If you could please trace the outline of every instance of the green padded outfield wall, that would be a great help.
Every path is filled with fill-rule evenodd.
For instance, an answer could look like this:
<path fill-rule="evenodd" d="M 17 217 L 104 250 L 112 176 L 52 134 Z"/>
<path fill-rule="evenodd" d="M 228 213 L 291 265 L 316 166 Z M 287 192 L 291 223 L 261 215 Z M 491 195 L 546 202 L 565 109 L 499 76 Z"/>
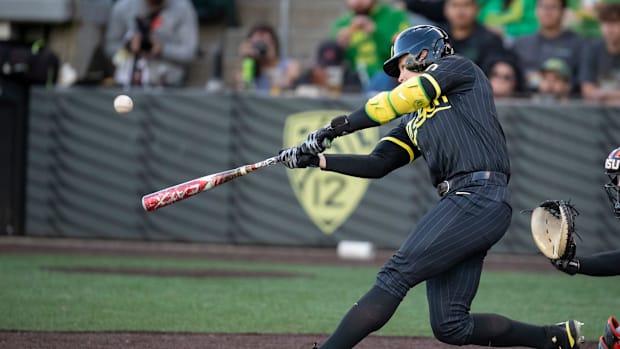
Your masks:
<path fill-rule="evenodd" d="M 422 159 L 379 180 L 361 180 L 313 169 L 291 171 L 279 165 L 265 168 L 189 199 L 151 213 L 144 212 L 140 204 L 141 195 L 191 179 L 264 159 L 273 155 L 284 146 L 298 143 L 312 130 L 325 124 L 334 116 L 353 109 L 364 102 L 359 96 L 335 99 L 278 98 L 207 93 L 196 90 L 159 90 L 130 92 L 136 106 L 130 114 L 118 115 L 112 109 L 112 99 L 121 91 L 102 89 L 33 89 L 30 108 L 26 197 L 26 235 L 253 244 L 332 246 L 342 239 L 369 240 L 381 247 L 397 248 L 414 224 L 438 198 Z M 620 247 L 620 222 L 613 218 L 602 186 L 607 179 L 603 172 L 603 161 L 609 151 L 620 145 L 620 109 L 584 105 L 548 106 L 514 102 L 498 104 L 498 112 L 507 137 L 512 164 L 513 222 L 504 239 L 493 250 L 497 252 L 536 253 L 529 232 L 529 215 L 519 213 L 546 199 L 570 199 L 580 211 L 576 226 L 581 236 L 580 251 L 589 252 Z M 369 152 L 377 141 L 394 123 L 338 139 L 330 152 Z"/>

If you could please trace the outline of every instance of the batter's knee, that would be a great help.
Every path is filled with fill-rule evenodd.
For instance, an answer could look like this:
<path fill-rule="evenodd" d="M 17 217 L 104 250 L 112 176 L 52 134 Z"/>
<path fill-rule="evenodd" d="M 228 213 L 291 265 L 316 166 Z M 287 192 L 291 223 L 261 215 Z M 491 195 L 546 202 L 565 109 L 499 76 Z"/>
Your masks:
<path fill-rule="evenodd" d="M 426 278 L 413 270 L 416 269 L 409 266 L 409 270 L 401 270 L 403 265 L 409 264 L 404 258 L 405 257 L 398 255 L 393 256 L 379 272 L 376 279 L 376 285 L 398 298 L 403 299 L 407 294 L 409 290 L 426 279 Z"/>
<path fill-rule="evenodd" d="M 402 300 L 407 294 L 411 287 L 404 279 L 401 274 L 383 270 L 379 272 L 379 273 L 376 279 L 375 285 L 391 294 L 392 295 Z"/>
<path fill-rule="evenodd" d="M 470 323 L 469 319 L 461 319 L 463 320 L 443 321 L 439 321 L 431 322 L 431 325 L 434 336 L 440 341 L 448 344 L 457 345 L 464 345 L 467 341 L 473 330 L 473 323 Z"/>

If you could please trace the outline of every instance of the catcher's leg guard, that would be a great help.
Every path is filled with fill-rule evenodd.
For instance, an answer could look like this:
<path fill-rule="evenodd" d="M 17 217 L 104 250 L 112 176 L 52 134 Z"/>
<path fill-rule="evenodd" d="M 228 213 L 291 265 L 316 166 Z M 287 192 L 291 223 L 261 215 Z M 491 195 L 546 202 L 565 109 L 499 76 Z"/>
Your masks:
<path fill-rule="evenodd" d="M 571 320 L 552 325 L 544 327 L 547 334 L 548 342 L 545 344 L 544 349 L 579 349 L 579 343 L 583 343 L 585 340 L 581 333 L 581 327 L 583 323 L 576 320 Z"/>
<path fill-rule="evenodd" d="M 606 343 L 603 336 L 600 336 L 598 344 L 598 349 L 609 349 L 609 348 Z"/>
<path fill-rule="evenodd" d="M 606 349 L 620 349 L 620 325 L 618 321 L 614 316 L 610 316 L 607 321 L 604 332 L 603 336 L 600 337 L 599 342 L 599 348 Z M 606 346 L 602 348 L 602 345 Z"/>

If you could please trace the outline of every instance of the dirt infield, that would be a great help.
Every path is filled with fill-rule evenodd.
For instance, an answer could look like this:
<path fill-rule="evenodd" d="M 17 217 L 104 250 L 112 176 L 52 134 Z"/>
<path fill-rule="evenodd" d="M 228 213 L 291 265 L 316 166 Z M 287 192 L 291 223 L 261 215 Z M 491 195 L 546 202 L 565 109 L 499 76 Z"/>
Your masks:
<path fill-rule="evenodd" d="M 289 263 L 339 265 L 382 265 L 390 256 L 393 251 L 377 251 L 375 259 L 363 261 L 339 259 L 334 249 L 240 246 L 173 243 L 157 243 L 79 240 L 67 239 L 47 239 L 0 237 L 0 254 L 22 254 L 35 253 L 81 255 L 103 255 L 145 257 L 251 261 L 285 261 Z M 0 331 L 0 348 L 39 348 L 60 349 L 89 348 L 145 348 L 160 349 L 167 348 L 182 349 L 186 348 L 279 349 L 311 349 L 314 341 L 323 341 L 327 334 L 248 334 L 132 332 L 56 332 Z M 227 276 L 220 271 L 204 270 L 173 271 L 166 269 L 159 270 L 123 269 L 114 268 L 86 270 L 56 267 L 54 271 L 67 272 L 145 274 L 162 277 L 174 276 L 193 277 L 312 277 L 312 275 L 296 274 L 263 275 L 258 272 L 248 273 L 233 271 Z M 415 348 L 420 349 L 452 349 L 456 347 L 441 343 L 432 338 L 376 336 L 369 336 L 355 348 L 366 349 L 374 348 L 389 349 Z M 501 270 L 550 272 L 554 270 L 544 258 L 528 256 L 507 256 L 489 255 L 485 264 L 485 270 Z M 595 343 L 587 343 L 582 349 L 595 349 Z M 466 346 L 462 348 L 479 348 L 475 346 Z"/>
<path fill-rule="evenodd" d="M 310 349 L 315 341 L 323 339 L 326 335 L 268 334 L 233 334 L 197 333 L 117 332 L 22 332 L 10 331 L 0 333 L 0 348 L 23 348 L 70 349 L 97 348 L 168 349 L 194 349 L 199 348 L 218 349 Z M 432 338 L 409 337 L 370 336 L 354 347 L 358 349 L 453 349 L 458 347 L 441 343 Z M 596 344 L 587 342 L 581 349 L 596 349 Z M 469 349 L 482 348 L 477 346 L 462 346 L 463 349 Z"/>

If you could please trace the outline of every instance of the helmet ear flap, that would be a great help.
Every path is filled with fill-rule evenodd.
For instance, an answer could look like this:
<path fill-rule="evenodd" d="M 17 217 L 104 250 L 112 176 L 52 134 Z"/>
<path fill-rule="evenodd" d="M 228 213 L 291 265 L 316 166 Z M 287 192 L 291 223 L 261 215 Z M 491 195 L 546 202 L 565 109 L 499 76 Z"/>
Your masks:
<path fill-rule="evenodd" d="M 414 72 L 422 72 L 429 65 L 426 60 L 428 53 L 428 49 L 423 49 L 418 55 L 417 57 L 410 53 L 405 59 L 404 65 L 407 70 Z"/>
<path fill-rule="evenodd" d="M 410 71 L 415 71 L 417 65 L 415 61 L 415 59 L 410 53 L 406 58 L 404 64 L 406 69 Z"/>

